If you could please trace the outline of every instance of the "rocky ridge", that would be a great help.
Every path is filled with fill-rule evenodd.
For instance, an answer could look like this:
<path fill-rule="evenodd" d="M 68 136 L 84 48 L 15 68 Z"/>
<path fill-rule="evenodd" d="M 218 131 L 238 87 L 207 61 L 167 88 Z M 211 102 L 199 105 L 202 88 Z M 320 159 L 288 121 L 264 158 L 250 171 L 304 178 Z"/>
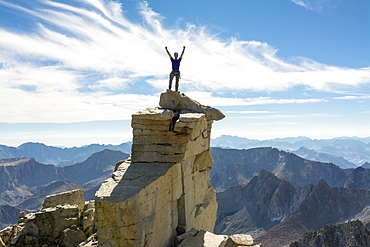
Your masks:
<path fill-rule="evenodd" d="M 331 163 L 324 163 L 305 159 L 291 153 L 269 147 L 262 148 L 254 148 L 246 150 L 228 149 L 212 148 L 212 151 L 215 163 L 215 168 L 211 174 L 211 181 L 216 191 L 220 192 L 232 186 L 240 185 L 244 186 L 263 169 L 273 173 L 279 178 L 287 181 L 296 187 L 308 184 L 317 184 L 321 178 L 330 186 L 370 190 L 370 184 L 369 180 L 370 170 L 362 167 L 354 169 L 343 169 Z"/>
<path fill-rule="evenodd" d="M 78 162 L 81 162 L 85 160 L 94 153 L 100 152 L 106 149 L 117 151 L 120 151 L 124 153 L 130 153 L 131 149 L 131 142 L 123 143 L 119 145 L 107 145 L 93 144 L 81 147 L 64 148 L 58 147 L 48 146 L 42 143 L 35 143 L 29 142 L 21 145 L 17 147 L 13 147 L 2 145 L 0 145 L 0 159 L 19 158 L 34 158 L 38 162 L 45 164 L 51 164 L 57 166 L 65 166 L 72 165 Z"/>
<path fill-rule="evenodd" d="M 369 214 L 370 196 L 370 192 L 365 190 L 330 187 L 324 180 L 320 180 L 316 185 L 308 184 L 303 186 L 295 187 L 286 181 L 279 179 L 272 173 L 266 170 L 262 170 L 260 174 L 256 176 L 245 186 L 239 186 L 231 187 L 224 191 L 217 194 L 217 199 L 219 207 L 215 233 L 220 234 L 226 234 L 245 233 L 250 234 L 266 247 L 286 246 L 298 238 L 307 231 L 316 230 L 327 224 L 333 224 L 342 223 L 348 220 L 354 220 L 359 219 L 365 224 L 370 222 Z"/>
<path fill-rule="evenodd" d="M 248 149 L 258 147 L 274 147 L 283 150 L 290 151 L 297 150 L 302 147 L 313 150 L 318 153 L 328 154 L 337 157 L 335 158 L 341 157 L 357 166 L 361 166 L 366 162 L 370 162 L 370 138 L 346 137 L 327 139 L 311 139 L 307 137 L 283 138 L 278 138 L 270 140 L 254 140 L 233 136 L 222 135 L 213 140 L 212 145 L 214 147 L 219 147 L 237 149 Z M 323 162 L 329 162 L 326 160 L 319 160 Z M 340 166 L 340 163 L 336 164 Z M 309 157 L 309 159 L 313 156 Z"/>
<path fill-rule="evenodd" d="M 370 231 L 365 227 L 361 221 L 357 220 L 358 221 L 351 221 L 346 223 L 335 225 L 326 225 L 321 229 L 317 231 L 307 233 L 303 235 L 301 239 L 290 244 L 290 247 L 301 247 L 322 246 L 326 246 L 345 247 L 349 246 L 356 247 L 365 247 L 370 246 Z"/>

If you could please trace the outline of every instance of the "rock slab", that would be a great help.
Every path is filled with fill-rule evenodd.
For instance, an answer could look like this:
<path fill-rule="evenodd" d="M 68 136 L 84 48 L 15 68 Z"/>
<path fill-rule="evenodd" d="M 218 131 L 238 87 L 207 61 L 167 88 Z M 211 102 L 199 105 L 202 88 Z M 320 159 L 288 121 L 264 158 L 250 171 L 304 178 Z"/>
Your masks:
<path fill-rule="evenodd" d="M 182 93 L 175 92 L 171 90 L 167 90 L 167 91 L 161 94 L 160 99 L 159 105 L 163 108 L 168 109 L 175 111 L 186 112 L 200 113 L 204 113 L 207 119 L 212 120 L 220 120 L 225 117 L 223 113 L 219 110 L 215 108 L 209 106 L 205 106 L 194 100 Z"/>

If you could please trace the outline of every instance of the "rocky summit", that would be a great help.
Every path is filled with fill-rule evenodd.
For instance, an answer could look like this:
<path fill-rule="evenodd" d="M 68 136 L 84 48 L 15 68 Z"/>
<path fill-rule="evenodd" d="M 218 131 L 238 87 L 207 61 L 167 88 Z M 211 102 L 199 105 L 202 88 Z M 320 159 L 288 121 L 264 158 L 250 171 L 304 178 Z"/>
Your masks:
<path fill-rule="evenodd" d="M 210 171 L 213 165 L 212 155 L 210 149 L 210 137 L 213 120 L 223 119 L 224 115 L 218 110 L 208 106 L 204 106 L 184 95 L 169 90 L 161 95 L 160 107 L 148 109 L 132 114 L 133 141 L 131 159 L 118 163 L 112 177 L 104 182 L 96 194 L 95 200 L 96 206 L 96 220 L 95 225 L 101 246 L 174 246 L 178 244 L 177 236 L 185 233 L 194 228 L 206 232 L 212 232 L 215 225 L 217 209 L 216 194 L 210 182 Z M 198 238 L 202 235 L 197 234 Z"/>

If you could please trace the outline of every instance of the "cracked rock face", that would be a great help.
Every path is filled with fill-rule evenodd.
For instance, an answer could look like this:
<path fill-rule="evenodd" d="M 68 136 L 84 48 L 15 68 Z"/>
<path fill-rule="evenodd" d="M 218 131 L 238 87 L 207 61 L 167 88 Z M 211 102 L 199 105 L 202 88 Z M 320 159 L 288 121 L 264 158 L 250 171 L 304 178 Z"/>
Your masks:
<path fill-rule="evenodd" d="M 132 115 L 133 141 L 131 159 L 117 164 L 116 169 L 111 178 L 105 181 L 97 192 L 95 200 L 96 218 L 95 226 L 99 237 L 99 245 L 104 246 L 175 246 L 177 234 L 186 232 L 194 228 L 212 232 L 215 225 L 217 209 L 216 194 L 210 182 L 210 172 L 213 162 L 210 146 L 210 133 L 213 120 L 218 118 L 199 111 L 180 110 L 180 113 L 171 109 L 152 108 Z"/>

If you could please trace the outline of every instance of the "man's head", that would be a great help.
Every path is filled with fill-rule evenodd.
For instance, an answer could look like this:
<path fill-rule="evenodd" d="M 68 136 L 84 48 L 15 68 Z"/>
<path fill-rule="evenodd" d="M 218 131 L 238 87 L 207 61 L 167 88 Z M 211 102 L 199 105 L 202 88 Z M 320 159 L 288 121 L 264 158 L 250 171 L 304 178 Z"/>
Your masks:
<path fill-rule="evenodd" d="M 176 51 L 174 54 L 175 59 L 179 58 L 178 57 L 178 53 Z"/>

